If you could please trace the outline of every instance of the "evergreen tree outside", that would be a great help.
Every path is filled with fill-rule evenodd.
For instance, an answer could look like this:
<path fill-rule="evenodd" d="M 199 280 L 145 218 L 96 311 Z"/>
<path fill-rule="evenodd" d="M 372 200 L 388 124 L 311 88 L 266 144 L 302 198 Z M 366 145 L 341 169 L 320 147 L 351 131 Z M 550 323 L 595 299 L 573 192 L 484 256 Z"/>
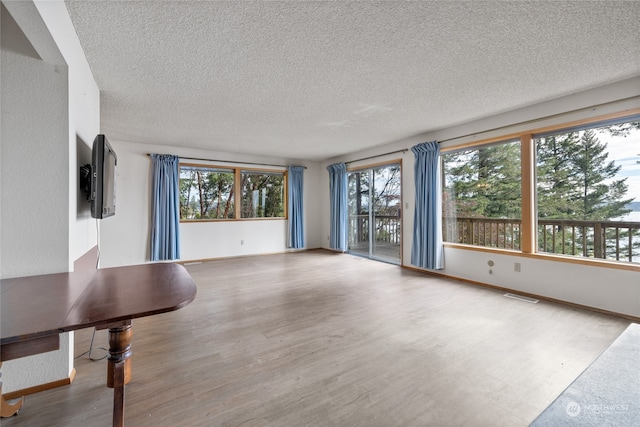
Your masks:
<path fill-rule="evenodd" d="M 574 155 L 577 150 L 576 134 L 571 134 L 542 138 L 536 141 L 537 175 L 537 195 L 538 217 L 546 219 L 561 219 L 574 217 L 576 213 L 576 206 L 570 198 L 576 187 L 570 169 L 565 167 Z"/>
<path fill-rule="evenodd" d="M 477 244 L 484 246 L 504 247 L 518 249 L 520 245 L 521 191 L 520 141 L 510 141 L 479 148 L 444 154 L 443 159 L 444 186 L 443 191 L 443 213 L 444 241 Z M 503 221 L 465 221 L 460 218 L 499 219 Z"/>
<path fill-rule="evenodd" d="M 571 164 L 575 164 L 578 173 L 581 193 L 575 197 L 580 202 L 577 216 L 587 220 L 608 220 L 625 214 L 630 211 L 624 207 L 634 199 L 624 199 L 628 188 L 625 182 L 627 178 L 615 179 L 621 167 L 616 165 L 614 161 L 608 160 L 607 144 L 600 142 L 593 130 L 585 130 L 582 135 L 579 142 L 579 149 Z"/>
<path fill-rule="evenodd" d="M 627 207 L 634 199 L 626 197 L 628 189 L 625 178 L 618 176 L 622 167 L 610 159 L 607 142 L 601 141 L 598 135 L 603 136 L 604 131 L 620 134 L 628 128 L 618 127 L 612 132 L 608 128 L 577 131 L 536 139 L 537 179 L 537 201 L 539 229 L 538 242 L 539 250 L 547 252 L 598 257 L 616 256 L 616 252 L 620 252 L 620 242 L 624 240 L 622 250 L 628 249 L 628 231 L 618 232 L 614 230 L 606 232 L 602 229 L 601 222 L 624 216 L 631 211 Z M 545 220 L 551 219 L 565 220 L 564 225 L 551 223 L 545 226 Z M 607 245 L 607 241 L 615 237 L 616 247 Z M 612 232 L 618 234 L 610 236 Z"/>
<path fill-rule="evenodd" d="M 445 192 L 447 196 L 447 201 L 455 201 L 454 205 L 445 203 L 450 209 L 454 209 L 457 216 L 484 218 L 521 218 L 521 181 L 520 158 L 520 141 L 494 145 L 477 149 L 468 150 L 443 155 L 443 160 L 445 179 Z"/>
<path fill-rule="evenodd" d="M 640 229 L 630 213 L 640 214 L 640 168 L 638 168 L 640 154 L 640 120 L 554 134 L 534 139 L 536 154 L 536 201 L 539 251 L 601 258 L 640 261 Z M 476 147 L 458 152 L 443 153 L 443 209 L 445 241 L 509 248 L 506 224 L 511 220 L 519 227 L 521 219 L 521 183 L 519 142 Z M 483 239 L 482 225 L 498 238 Z"/>

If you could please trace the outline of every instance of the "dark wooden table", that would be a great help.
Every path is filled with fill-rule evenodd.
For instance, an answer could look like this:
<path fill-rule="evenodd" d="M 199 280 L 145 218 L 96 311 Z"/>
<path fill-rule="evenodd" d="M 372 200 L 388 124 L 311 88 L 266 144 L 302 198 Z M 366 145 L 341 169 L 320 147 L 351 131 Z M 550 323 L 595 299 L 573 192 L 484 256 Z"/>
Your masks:
<path fill-rule="evenodd" d="M 113 426 L 124 426 L 124 386 L 131 378 L 131 353 L 132 319 L 154 315 L 179 309 L 194 300 L 196 293 L 196 285 L 184 267 L 178 264 L 158 263 L 95 270 L 24 277 L 1 280 L 0 306 L 0 362 L 59 349 L 59 333 L 91 327 L 109 330 L 109 347 L 107 386 L 114 389 Z M 2 399 L 2 417 L 19 411 L 22 402 L 10 405 Z"/>

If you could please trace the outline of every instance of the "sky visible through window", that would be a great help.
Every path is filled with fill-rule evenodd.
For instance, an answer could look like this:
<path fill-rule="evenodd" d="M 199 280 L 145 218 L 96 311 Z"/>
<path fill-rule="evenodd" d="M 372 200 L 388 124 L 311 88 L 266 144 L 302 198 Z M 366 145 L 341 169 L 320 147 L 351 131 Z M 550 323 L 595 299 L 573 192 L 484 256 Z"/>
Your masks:
<path fill-rule="evenodd" d="M 619 220 L 630 221 L 640 221 L 640 162 L 640 131 L 638 129 L 634 129 L 626 136 L 612 136 L 605 131 L 599 130 L 596 131 L 598 138 L 602 141 L 606 141 L 608 145 L 609 159 L 615 161 L 615 165 L 622 166 L 617 175 L 617 179 L 626 178 L 626 184 L 628 185 L 627 198 L 633 198 L 634 200 L 632 207 L 633 211 L 622 218 L 618 218 Z"/>

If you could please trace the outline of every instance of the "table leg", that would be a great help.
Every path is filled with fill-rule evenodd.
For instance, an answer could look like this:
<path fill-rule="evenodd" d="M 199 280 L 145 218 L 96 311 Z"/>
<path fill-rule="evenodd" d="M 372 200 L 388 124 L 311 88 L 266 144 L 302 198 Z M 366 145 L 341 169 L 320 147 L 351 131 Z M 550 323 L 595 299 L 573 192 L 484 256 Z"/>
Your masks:
<path fill-rule="evenodd" d="M 12 403 L 7 402 L 2 395 L 2 381 L 0 381 L 0 417 L 4 418 L 12 416 L 16 414 L 20 410 L 22 406 L 24 401 L 24 397 L 20 398 L 16 402 Z M 2 364 L 0 360 L 0 368 Z M 1 372 L 0 375 L 1 378 Z"/>
<path fill-rule="evenodd" d="M 108 338 L 109 344 L 108 371 L 107 386 L 114 389 L 113 424 L 114 427 L 124 427 L 124 386 L 131 380 L 131 349 L 132 327 L 130 320 L 121 325 L 109 328 Z"/>
<path fill-rule="evenodd" d="M 3 418 L 12 417 L 10 416 L 16 415 L 21 408 L 24 402 L 24 397 L 19 398 L 14 403 L 10 403 L 5 400 L 4 397 L 1 397 L 1 403 L 0 416 Z M 1 393 L 1 386 L 0 391 Z"/>

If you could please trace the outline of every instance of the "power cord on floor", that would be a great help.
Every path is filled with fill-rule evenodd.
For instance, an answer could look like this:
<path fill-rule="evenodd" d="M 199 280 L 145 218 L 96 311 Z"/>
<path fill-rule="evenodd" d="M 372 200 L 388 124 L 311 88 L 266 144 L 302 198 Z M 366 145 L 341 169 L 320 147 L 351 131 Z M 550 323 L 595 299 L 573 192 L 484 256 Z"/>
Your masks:
<path fill-rule="evenodd" d="M 98 350 L 104 350 L 107 354 L 99 358 L 96 358 L 92 357 L 93 344 L 94 342 L 96 332 L 96 328 L 94 328 L 92 337 L 89 350 L 75 357 L 74 360 L 86 355 L 88 355 L 88 358 L 93 361 L 97 361 L 102 360 L 108 357 L 108 351 L 106 348 L 100 347 L 99 346 Z"/>

